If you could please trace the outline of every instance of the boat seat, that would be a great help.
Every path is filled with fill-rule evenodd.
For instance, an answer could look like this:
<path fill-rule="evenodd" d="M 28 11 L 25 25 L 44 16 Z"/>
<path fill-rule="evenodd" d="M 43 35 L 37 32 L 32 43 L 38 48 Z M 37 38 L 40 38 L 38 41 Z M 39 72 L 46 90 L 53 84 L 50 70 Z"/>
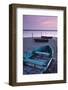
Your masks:
<path fill-rule="evenodd" d="M 29 63 L 36 65 L 43 66 L 43 65 L 47 65 L 47 64 L 49 60 L 43 60 L 31 59 L 25 59 L 24 62 Z"/>
<path fill-rule="evenodd" d="M 35 53 L 37 54 L 49 56 L 51 54 L 47 52 L 36 51 Z"/>

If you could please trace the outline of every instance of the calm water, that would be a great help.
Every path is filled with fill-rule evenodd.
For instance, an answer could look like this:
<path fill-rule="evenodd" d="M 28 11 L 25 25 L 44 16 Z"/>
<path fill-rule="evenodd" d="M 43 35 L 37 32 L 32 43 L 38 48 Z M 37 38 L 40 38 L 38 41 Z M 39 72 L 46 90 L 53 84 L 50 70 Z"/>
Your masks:
<path fill-rule="evenodd" d="M 38 31 L 34 30 L 30 31 L 32 30 L 28 31 L 30 30 L 24 30 L 24 37 L 39 37 L 43 35 L 44 36 L 50 36 L 57 37 L 57 30 L 39 30 L 41 31 L 37 30 Z"/>

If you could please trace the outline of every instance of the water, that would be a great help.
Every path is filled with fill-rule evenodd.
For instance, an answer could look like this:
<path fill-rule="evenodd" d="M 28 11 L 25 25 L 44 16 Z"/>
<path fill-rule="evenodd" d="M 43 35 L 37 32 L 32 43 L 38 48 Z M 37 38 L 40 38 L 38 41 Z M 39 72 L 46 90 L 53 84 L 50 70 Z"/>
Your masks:
<path fill-rule="evenodd" d="M 24 30 L 24 37 L 35 37 L 46 36 L 50 36 L 57 37 L 57 30 Z"/>

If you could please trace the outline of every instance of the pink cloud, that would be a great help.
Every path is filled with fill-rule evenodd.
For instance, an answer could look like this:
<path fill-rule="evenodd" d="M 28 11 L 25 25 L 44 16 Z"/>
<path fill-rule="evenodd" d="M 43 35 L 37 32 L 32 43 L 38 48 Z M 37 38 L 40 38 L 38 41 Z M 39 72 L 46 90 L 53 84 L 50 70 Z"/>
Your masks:
<path fill-rule="evenodd" d="M 55 28 L 53 29 L 57 28 L 57 20 L 55 19 L 50 19 L 40 22 L 40 25 L 45 28 L 50 28 L 48 29 L 53 28 Z"/>

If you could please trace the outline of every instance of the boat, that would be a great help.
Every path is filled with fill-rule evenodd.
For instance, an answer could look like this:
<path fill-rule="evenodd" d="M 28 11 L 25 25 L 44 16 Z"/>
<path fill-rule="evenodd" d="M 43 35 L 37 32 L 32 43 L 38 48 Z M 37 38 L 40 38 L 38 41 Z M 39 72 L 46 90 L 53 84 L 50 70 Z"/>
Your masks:
<path fill-rule="evenodd" d="M 40 73 L 46 72 L 52 61 L 53 60 L 52 55 L 52 50 L 50 46 L 48 45 L 44 46 L 43 46 L 34 50 L 31 52 L 25 52 L 24 56 L 24 60 L 23 60 L 25 65 L 27 65 L 27 66 L 35 68 L 40 70 Z"/>
<path fill-rule="evenodd" d="M 42 38 L 34 38 L 34 41 L 37 42 L 48 42 L 48 39 Z"/>
<path fill-rule="evenodd" d="M 46 39 L 52 39 L 54 37 L 50 36 L 41 36 L 41 38 Z"/>

